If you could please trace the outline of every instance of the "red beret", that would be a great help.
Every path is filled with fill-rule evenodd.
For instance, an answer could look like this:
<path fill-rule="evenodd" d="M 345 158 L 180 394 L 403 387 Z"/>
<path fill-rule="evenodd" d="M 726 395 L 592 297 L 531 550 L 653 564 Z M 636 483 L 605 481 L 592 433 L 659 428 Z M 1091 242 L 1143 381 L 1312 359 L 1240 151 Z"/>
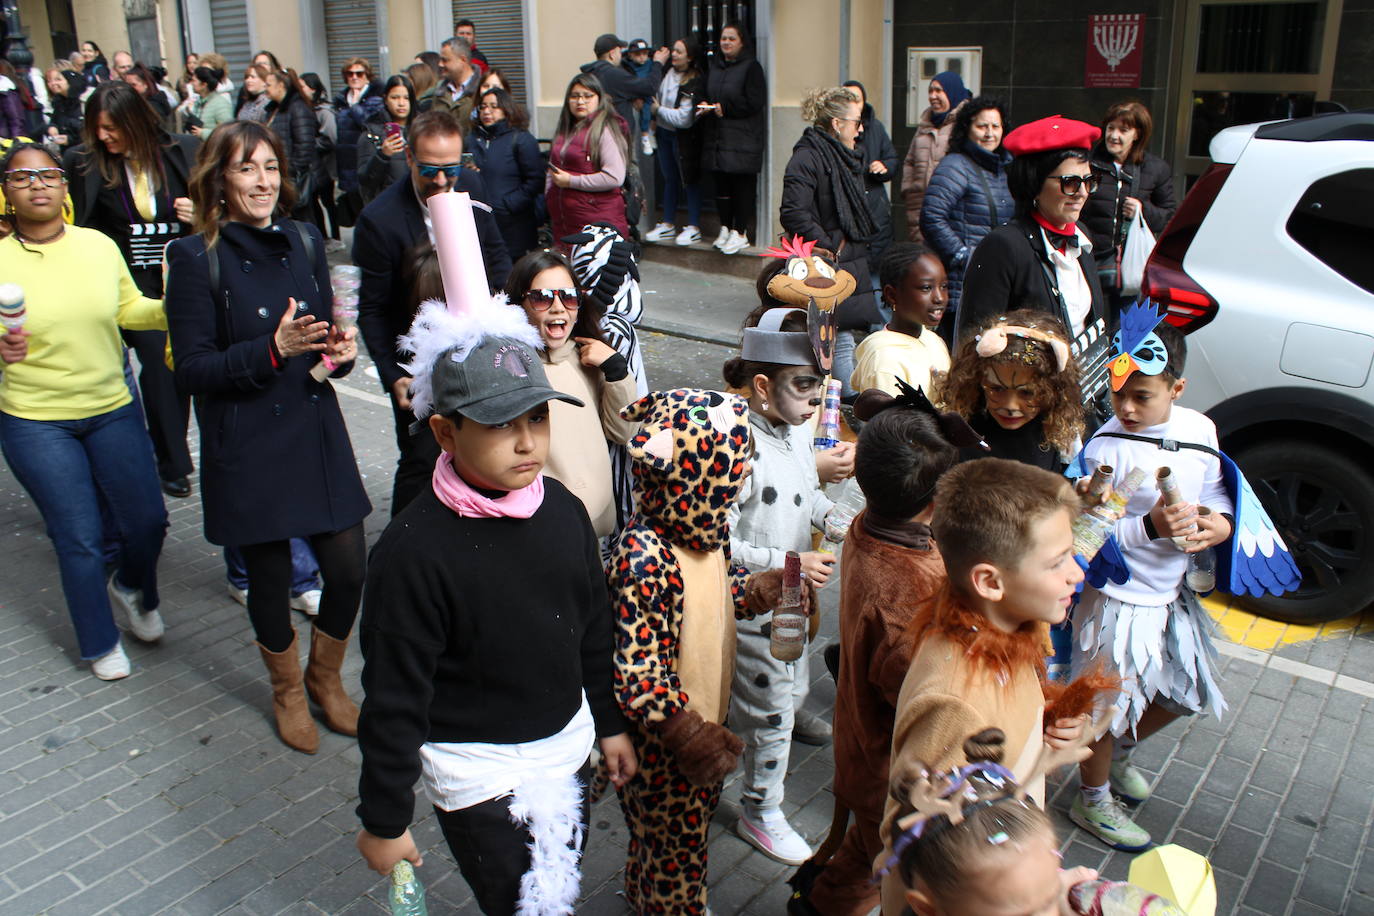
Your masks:
<path fill-rule="evenodd" d="M 1077 148 L 1090 149 L 1102 135 L 1099 128 L 1083 122 L 1055 115 L 1021 125 L 1006 135 L 1003 142 L 1004 147 L 1015 156 L 1019 156 L 1063 149 Z"/>

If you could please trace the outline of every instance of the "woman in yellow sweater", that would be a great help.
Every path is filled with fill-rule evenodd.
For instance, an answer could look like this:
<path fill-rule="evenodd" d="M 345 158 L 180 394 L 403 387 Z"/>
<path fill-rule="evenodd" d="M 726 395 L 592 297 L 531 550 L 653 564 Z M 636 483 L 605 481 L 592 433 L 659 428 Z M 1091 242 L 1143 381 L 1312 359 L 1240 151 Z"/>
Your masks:
<path fill-rule="evenodd" d="M 551 403 L 552 438 L 545 473 L 561 482 L 584 503 L 598 538 L 612 535 L 617 524 L 611 463 L 607 443 L 624 445 L 639 426 L 621 418 L 619 410 L 636 399 L 637 393 L 626 358 L 601 339 L 600 322 L 603 307 L 580 292 L 567 259 L 554 251 L 542 250 L 529 253 L 515 264 L 505 286 L 511 301 L 522 305 L 531 324 L 538 328 L 543 344 L 541 356 L 551 387 L 583 400 L 583 408 L 556 402 Z"/>
<path fill-rule="evenodd" d="M 0 357 L 5 365 L 0 384 L 0 447 L 12 471 L 39 509 L 57 553 L 62 586 L 82 655 L 98 678 L 112 681 L 131 672 L 111 610 L 112 603 L 127 613 L 131 630 L 141 641 L 154 642 L 162 636 L 156 568 L 168 521 L 150 441 L 126 381 L 120 328 L 153 330 L 167 327 L 161 301 L 142 297 L 116 244 L 97 230 L 65 225 L 61 213 L 68 180 L 55 159 L 41 145 L 17 143 L 0 163 L 10 212 L 4 217 L 7 236 L 0 241 L 0 277 L 23 290 L 22 325 L 12 308 L 5 313 L 6 332 L 0 339 Z M 102 497 L 109 509 L 121 546 L 119 566 L 107 582 L 103 554 Z"/>

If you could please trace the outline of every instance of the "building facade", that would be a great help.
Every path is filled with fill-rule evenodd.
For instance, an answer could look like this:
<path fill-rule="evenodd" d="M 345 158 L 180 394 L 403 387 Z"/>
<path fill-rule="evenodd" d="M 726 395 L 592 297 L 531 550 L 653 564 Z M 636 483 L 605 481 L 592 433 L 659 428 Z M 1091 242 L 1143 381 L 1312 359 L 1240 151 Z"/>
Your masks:
<path fill-rule="evenodd" d="M 900 151 L 908 145 L 925 102 L 930 75 L 956 68 L 971 88 L 1006 100 L 1013 125 L 1057 112 L 1096 123 L 1108 104 L 1123 98 L 1141 99 L 1155 116 L 1152 149 L 1173 164 L 1181 189 L 1206 167 L 1210 135 L 1231 124 L 1309 113 L 1333 102 L 1354 108 L 1374 106 L 1374 0 L 1100 0 L 1094 4 L 1025 0 L 284 0 L 15 0 L 38 66 L 74 48 L 78 40 L 94 39 L 106 53 L 132 47 L 137 58 L 179 74 L 186 51 L 216 50 L 228 58 L 234 79 L 257 50 L 270 49 L 288 66 L 319 73 L 334 90 L 343 59 L 366 56 L 380 74 L 395 72 L 451 34 L 454 19 L 466 17 L 477 23 L 478 46 L 509 76 L 531 111 L 535 136 L 551 136 L 567 81 L 590 58 L 595 37 L 606 32 L 663 43 L 695 33 L 709 49 L 725 20 L 739 18 L 753 29 L 756 52 L 769 78 L 769 152 L 760 199 L 760 237 L 774 236 L 782 170 L 801 131 L 800 101 L 808 90 L 850 78 L 862 80 Z"/>
<path fill-rule="evenodd" d="M 436 50 L 458 18 L 471 18 L 477 26 L 477 44 L 490 61 L 508 75 L 531 110 L 535 136 L 548 138 L 553 130 L 567 82 L 592 56 L 596 36 L 611 31 L 626 39 L 643 37 L 658 45 L 695 31 L 709 48 L 723 23 L 736 17 L 753 28 L 757 54 L 768 76 L 771 100 L 770 151 L 760 195 L 759 227 L 764 238 L 774 236 L 782 170 L 802 129 L 799 104 L 807 91 L 852 77 L 865 81 L 880 112 L 886 108 L 886 77 L 891 71 L 891 0 L 476 0 L 17 0 L 37 66 L 72 50 L 80 40 L 94 39 L 107 55 L 134 46 L 138 60 L 163 64 L 173 75 L 181 73 L 186 52 L 214 50 L 228 58 L 234 80 L 257 50 L 268 49 L 299 72 L 317 71 L 333 91 L 339 87 L 341 62 L 354 55 L 369 58 L 379 74 L 392 73 L 408 65 L 419 50 Z"/>
<path fill-rule="evenodd" d="M 1351 109 L 1374 106 L 1374 0 L 1099 0 L 1090 4 L 1035 0 L 899 0 L 895 10 L 892 86 L 894 138 L 900 146 L 910 141 L 931 75 L 948 62 L 966 68 L 964 81 L 1006 101 L 1013 125 L 1057 113 L 1097 123 L 1110 103 L 1126 98 L 1139 99 L 1150 109 L 1155 124 L 1151 149 L 1171 163 L 1182 188 L 1206 168 L 1208 142 L 1218 130 L 1231 125 L 1314 113 L 1339 104 Z M 1117 56 L 1129 46 L 1126 62 Z"/>

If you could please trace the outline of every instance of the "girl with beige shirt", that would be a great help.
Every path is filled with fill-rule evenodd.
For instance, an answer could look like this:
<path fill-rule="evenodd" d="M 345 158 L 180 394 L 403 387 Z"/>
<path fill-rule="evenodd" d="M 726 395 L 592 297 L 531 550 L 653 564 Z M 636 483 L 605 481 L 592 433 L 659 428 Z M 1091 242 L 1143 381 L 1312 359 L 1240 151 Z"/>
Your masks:
<path fill-rule="evenodd" d="M 505 288 L 512 302 L 520 304 L 540 334 L 544 346 L 540 353 L 551 386 L 581 399 L 586 406 L 576 407 L 561 402 L 551 403 L 550 420 L 554 429 L 545 473 L 562 483 L 583 502 L 598 537 L 612 535 L 616 526 L 616 510 L 608 445 L 625 445 L 637 426 L 620 418 L 619 410 L 636 399 L 635 382 L 626 359 L 600 338 L 600 306 L 581 294 L 568 261 L 559 253 L 540 250 L 526 255 L 515 264 Z"/>

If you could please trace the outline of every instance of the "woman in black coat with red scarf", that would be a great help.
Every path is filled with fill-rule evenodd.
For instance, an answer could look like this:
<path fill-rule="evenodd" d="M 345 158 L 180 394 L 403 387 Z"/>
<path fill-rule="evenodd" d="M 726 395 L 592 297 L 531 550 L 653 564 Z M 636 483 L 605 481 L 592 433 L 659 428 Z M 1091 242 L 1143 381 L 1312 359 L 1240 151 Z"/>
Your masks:
<path fill-rule="evenodd" d="M 1008 170 L 1008 185 L 1017 207 L 1012 221 L 991 231 L 969 257 L 955 332 L 956 344 L 969 329 L 979 328 L 986 319 L 1017 309 L 1032 308 L 1057 316 L 1069 331 L 1078 364 L 1090 431 L 1110 415 L 1106 360 L 1111 338 L 1119 322 L 1119 310 L 1103 295 L 1093 254 L 1094 245 L 1079 223 L 1080 213 L 1098 181 L 1089 163 L 1090 149 L 1100 136 L 1100 129 L 1078 121 L 1055 116 L 1028 123 L 1006 135 L 1003 146 L 1015 156 Z"/>

